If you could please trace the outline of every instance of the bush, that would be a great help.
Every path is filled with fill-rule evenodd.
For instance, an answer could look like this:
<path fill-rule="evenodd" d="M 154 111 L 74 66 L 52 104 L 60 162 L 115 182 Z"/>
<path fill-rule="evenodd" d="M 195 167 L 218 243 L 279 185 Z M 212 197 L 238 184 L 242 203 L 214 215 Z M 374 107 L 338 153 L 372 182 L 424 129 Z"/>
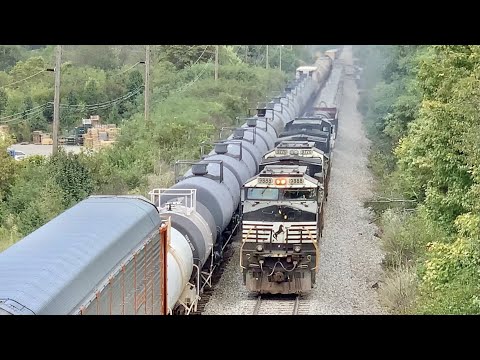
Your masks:
<path fill-rule="evenodd" d="M 427 245 L 435 241 L 446 242 L 450 240 L 444 231 L 428 218 L 423 207 L 419 207 L 416 213 L 410 214 L 400 210 L 389 209 L 384 212 L 381 218 L 380 224 L 382 229 L 382 241 L 383 247 L 386 253 L 385 263 L 388 267 L 397 268 L 404 266 L 412 266 L 417 260 L 422 258 L 426 251 Z"/>
<path fill-rule="evenodd" d="M 383 284 L 379 289 L 379 295 L 380 301 L 391 313 L 398 314 L 408 314 L 412 312 L 415 306 L 417 281 L 416 267 L 404 266 L 387 271 Z"/>

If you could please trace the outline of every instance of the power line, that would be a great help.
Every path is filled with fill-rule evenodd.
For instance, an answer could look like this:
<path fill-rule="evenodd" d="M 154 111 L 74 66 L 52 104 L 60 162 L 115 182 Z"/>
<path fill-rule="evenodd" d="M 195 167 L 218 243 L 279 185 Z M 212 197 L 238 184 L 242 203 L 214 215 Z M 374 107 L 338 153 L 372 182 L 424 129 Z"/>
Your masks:
<path fill-rule="evenodd" d="M 26 117 L 23 116 L 10 119 L 6 121 L 2 122 L 2 124 L 11 123 L 17 120 L 21 120 L 20 122 L 29 120 L 30 119 L 42 113 L 43 111 L 43 109 L 39 109 L 34 112 L 29 113 Z M 51 104 L 47 104 L 45 105 L 49 105 Z"/>
<path fill-rule="evenodd" d="M 205 71 L 207 67 L 208 66 L 210 61 L 212 60 L 213 56 L 211 56 L 207 61 L 205 64 L 205 65 L 202 71 L 201 72 L 193 82 L 189 83 L 189 85 L 190 85 L 197 81 Z"/>
<path fill-rule="evenodd" d="M 200 56 L 191 66 L 193 66 L 200 60 L 207 49 L 209 45 L 205 46 L 205 47 L 201 55 Z"/>
<path fill-rule="evenodd" d="M 126 100 L 139 93 L 143 88 L 143 86 L 139 86 L 139 87 L 135 89 L 130 92 L 123 95 L 118 98 L 106 101 L 101 103 L 91 104 L 79 104 L 73 105 L 65 104 L 61 104 L 60 107 L 65 108 L 84 108 L 87 110 L 93 110 L 101 108 L 105 108 L 109 106 Z"/>
<path fill-rule="evenodd" d="M 42 73 L 48 70 L 46 69 L 44 69 L 40 71 L 23 79 L 19 80 L 16 81 L 6 85 L 1 86 L 0 88 L 5 88 L 21 82 L 25 81 Z"/>
<path fill-rule="evenodd" d="M 107 104 L 101 105 L 96 107 L 92 107 L 86 108 L 84 109 L 90 111 L 94 110 L 105 109 L 109 107 L 120 103 L 123 102 L 136 95 L 140 92 L 143 87 L 142 88 L 136 91 L 131 93 L 127 96 L 123 98 L 119 99 L 118 99 Z"/>
<path fill-rule="evenodd" d="M 123 71 L 117 74 L 112 75 L 112 77 L 120 76 L 121 75 L 127 72 L 132 69 L 136 66 L 142 62 L 140 61 L 138 61 L 130 67 Z"/>
<path fill-rule="evenodd" d="M 187 84 L 186 84 L 175 91 L 172 92 L 175 93 L 179 93 L 185 90 L 192 85 L 197 81 L 198 81 L 201 76 L 206 70 L 207 66 L 208 66 L 210 61 L 212 60 L 213 56 L 211 56 L 207 61 L 203 69 L 197 77 L 191 82 Z"/>
<path fill-rule="evenodd" d="M 0 118 L 0 120 L 9 119 L 16 116 L 20 115 L 24 115 L 25 113 L 32 112 L 32 111 L 40 108 L 44 108 L 46 106 L 53 103 L 49 102 L 48 102 L 46 103 L 32 108 L 28 110 L 23 111 L 13 114 L 5 116 Z"/>
<path fill-rule="evenodd" d="M 105 101 L 100 103 L 90 104 L 75 104 L 77 105 L 69 104 L 62 104 L 59 106 L 64 107 L 87 107 L 85 108 L 101 106 L 108 104 L 112 102 L 116 102 L 117 100 L 121 100 L 126 97 L 134 93 L 136 93 L 144 87 L 140 86 L 135 89 L 123 95 L 118 98 Z"/>
<path fill-rule="evenodd" d="M 2 123 L 9 123 L 13 122 L 17 120 L 27 120 L 43 112 L 45 107 L 53 105 L 53 102 L 49 102 L 42 105 L 33 108 L 26 111 L 11 115 L 10 115 L 6 121 L 2 121 Z M 104 109 L 127 100 L 132 97 L 139 93 L 143 86 L 133 91 L 122 96 L 116 99 L 101 104 L 97 104 L 85 105 L 85 111 L 86 110 L 90 111 L 95 110 Z M 60 108 L 73 110 L 80 111 L 84 109 L 78 109 L 84 105 L 74 105 L 60 104 Z M 14 118 L 10 118 L 16 115 L 22 115 Z M 0 120 L 3 119 L 5 118 L 0 118 Z"/>

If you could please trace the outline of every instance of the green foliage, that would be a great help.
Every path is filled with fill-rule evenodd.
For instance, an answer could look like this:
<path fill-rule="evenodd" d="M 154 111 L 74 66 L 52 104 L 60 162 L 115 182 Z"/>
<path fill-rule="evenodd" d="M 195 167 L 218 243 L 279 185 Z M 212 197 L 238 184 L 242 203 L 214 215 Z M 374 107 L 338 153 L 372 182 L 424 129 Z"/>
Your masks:
<path fill-rule="evenodd" d="M 11 160 L 16 167 L 16 176 L 12 178 L 11 172 L 3 171 L 3 176 L 10 174 L 10 178 L 1 183 L 10 185 L 0 211 L 1 229 L 4 234 L 0 240 L 8 239 L 18 239 L 19 234 L 24 235 L 28 234 L 56 216 L 63 210 L 81 200 L 92 193 L 94 184 L 84 160 L 81 155 L 66 154 L 61 151 L 56 156 L 48 158 L 40 156 L 29 157 L 19 163 Z M 0 168 L 3 163 L 0 159 Z M 7 236 L 9 230 L 11 234 Z"/>
<path fill-rule="evenodd" d="M 10 214 L 14 217 L 17 231 L 24 235 L 26 235 L 42 225 L 54 217 L 64 209 L 62 202 L 63 193 L 61 188 L 55 182 L 52 178 L 45 163 L 42 163 L 38 165 L 34 162 L 25 162 L 19 174 L 13 183 L 9 194 L 6 200 L 6 208 Z"/>
<path fill-rule="evenodd" d="M 63 195 L 63 206 L 68 207 L 82 200 L 92 193 L 94 188 L 94 184 L 87 166 L 84 159 L 79 155 L 71 153 L 65 153 L 64 151 L 60 151 L 49 159 L 48 167 L 50 168 L 50 173 L 56 184 L 62 189 Z"/>
<path fill-rule="evenodd" d="M 7 106 L 8 102 L 8 96 L 5 90 L 1 88 L 0 89 L 0 115 L 4 112 Z"/>
<path fill-rule="evenodd" d="M 477 109 L 479 100 L 478 79 L 480 72 L 480 46 L 433 46 L 425 47 L 397 46 L 391 48 L 382 71 L 383 83 L 377 86 L 378 93 L 369 92 L 363 98 L 362 109 L 366 113 L 371 137 L 375 140 L 371 164 L 380 182 L 377 190 L 382 191 L 393 186 L 404 197 L 417 200 L 421 205 L 414 216 L 400 218 L 389 210 L 384 213 L 381 225 L 385 232 L 383 238 L 387 253 L 386 263 L 390 268 L 402 265 L 413 259 L 419 278 L 417 296 L 412 312 L 430 314 L 478 314 L 480 309 L 478 294 L 480 283 L 478 268 L 480 260 L 480 151 L 478 145 L 480 130 L 480 120 Z M 379 153 L 391 154 L 381 159 Z"/>
<path fill-rule="evenodd" d="M 136 69 L 130 69 L 131 63 L 122 71 L 116 71 L 117 55 L 113 54 L 111 60 L 115 65 L 105 63 L 104 55 L 89 57 L 91 53 L 105 51 L 110 58 L 111 53 L 103 47 L 90 47 L 78 49 L 74 47 L 66 46 L 62 68 L 61 100 L 60 123 L 61 133 L 67 133 L 81 124 L 81 119 L 93 115 L 98 115 L 105 120 L 118 124 L 139 110 L 140 106 L 135 96 L 118 102 L 109 101 L 123 96 L 133 90 L 138 90 L 143 84 L 142 74 Z M 24 115 L 13 115 L 14 121 L 9 122 L 14 133 L 19 141 L 31 140 L 30 134 L 32 130 L 38 130 L 49 131 L 53 118 L 53 108 L 51 104 L 39 110 L 26 111 L 52 101 L 53 97 L 53 77 L 51 72 L 43 72 L 26 81 L 20 81 L 43 70 L 51 63 L 53 54 L 47 47 L 31 54 L 35 55 L 21 61 L 17 62 L 8 74 L 0 73 L 0 84 L 8 84 L 18 81 L 0 92 L 0 114 L 7 115 L 20 113 Z M 86 106 L 99 103 L 105 104 L 99 107 Z"/>
<path fill-rule="evenodd" d="M 157 47 L 156 52 L 156 58 L 160 61 L 167 61 L 175 65 L 176 69 L 182 69 L 193 64 L 198 60 L 199 63 L 203 63 L 209 59 L 213 59 L 215 52 L 215 46 L 211 45 L 162 45 Z"/>
<path fill-rule="evenodd" d="M 21 50 L 19 46 L 11 45 L 0 45 L 0 71 L 9 71 L 18 61 L 22 59 L 23 55 Z"/>
<path fill-rule="evenodd" d="M 480 300 L 478 296 L 480 288 L 480 275 L 478 269 L 480 265 L 480 216 L 468 212 L 458 217 L 455 222 L 458 236 L 455 242 L 447 244 L 432 241 L 429 245 L 425 263 L 420 272 L 422 279 L 420 290 L 420 300 L 417 312 L 429 314 L 480 314 Z"/>
<path fill-rule="evenodd" d="M 380 225 L 383 232 L 382 234 L 383 246 L 386 253 L 384 264 L 389 267 L 398 268 L 404 266 L 410 266 L 423 257 L 427 245 L 436 241 L 448 242 L 448 237 L 446 233 L 433 222 L 428 216 L 424 208 L 421 205 L 414 214 L 402 211 L 391 209 L 386 210 L 381 217 Z"/>
<path fill-rule="evenodd" d="M 400 267 L 391 269 L 387 271 L 383 284 L 379 290 L 379 295 L 380 301 L 392 314 L 409 314 L 414 313 L 416 304 L 418 280 L 416 272 L 414 267 L 406 266 L 402 266 Z"/>
<path fill-rule="evenodd" d="M 7 153 L 7 148 L 11 145 L 11 141 L 4 139 L 0 135 L 0 204 L 6 195 L 9 191 L 9 185 L 13 180 L 15 176 L 16 172 L 16 163 L 14 159 Z"/>
<path fill-rule="evenodd" d="M 73 46 L 64 46 L 64 56 L 67 61 L 71 61 L 75 65 L 92 67 L 104 70 L 111 70 L 119 66 L 119 60 L 113 47 L 109 45 L 77 45 Z"/>

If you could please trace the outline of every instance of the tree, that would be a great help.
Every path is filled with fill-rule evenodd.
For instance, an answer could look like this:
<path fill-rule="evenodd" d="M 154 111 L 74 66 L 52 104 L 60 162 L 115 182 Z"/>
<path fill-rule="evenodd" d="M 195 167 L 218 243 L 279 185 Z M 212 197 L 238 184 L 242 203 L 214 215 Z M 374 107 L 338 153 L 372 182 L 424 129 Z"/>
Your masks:
<path fill-rule="evenodd" d="M 28 59 L 24 61 L 20 61 L 16 63 L 12 70 L 10 71 L 10 75 L 13 77 L 14 81 L 24 79 L 42 70 L 46 69 L 46 64 L 44 59 L 40 56 L 36 56 Z M 12 85 L 16 88 L 21 87 L 32 83 L 29 82 L 20 82 L 18 84 Z M 42 79 L 46 79 L 45 76 L 49 77 L 45 74 L 40 74 L 34 78 L 37 82 Z"/>
<path fill-rule="evenodd" d="M 63 203 L 66 208 L 82 200 L 92 193 L 94 185 L 88 169 L 82 161 L 79 155 L 70 153 L 66 153 L 63 151 L 59 151 L 56 155 L 51 158 L 48 164 L 50 171 L 56 183 L 63 191 Z"/>
<path fill-rule="evenodd" d="M 106 118 L 106 122 L 109 124 L 114 124 L 119 125 L 121 120 L 121 118 L 120 114 L 118 110 L 118 105 L 113 105 L 110 112 L 109 113 L 108 117 Z"/>
<path fill-rule="evenodd" d="M 161 45 L 155 52 L 155 56 L 158 60 L 156 61 L 168 61 L 174 64 L 177 69 L 182 69 L 189 65 L 191 65 L 198 61 L 197 63 L 202 63 L 213 57 L 215 53 L 215 46 L 211 45 Z"/>
<path fill-rule="evenodd" d="M 80 109 L 75 105 L 78 105 L 78 98 L 74 92 L 70 91 L 67 96 L 66 100 L 66 104 L 68 106 L 61 109 L 61 118 L 60 116 L 62 128 L 65 129 L 70 130 L 80 123 L 81 116 L 78 110 Z"/>
<path fill-rule="evenodd" d="M 6 92 L 4 89 L 0 88 L 0 115 L 4 112 L 7 106 L 8 102 L 8 97 Z"/>
<path fill-rule="evenodd" d="M 44 117 L 48 123 L 52 123 L 53 121 L 53 104 L 50 104 L 44 108 L 42 112 Z"/>
<path fill-rule="evenodd" d="M 92 67 L 105 70 L 111 70 L 117 67 L 118 65 L 117 57 L 112 46 L 110 45 L 74 45 L 72 46 L 65 46 L 65 59 L 72 61 L 75 65 Z"/>
<path fill-rule="evenodd" d="M 134 70 L 129 73 L 128 79 L 126 83 L 127 91 L 130 92 L 136 90 L 144 84 L 143 77 L 141 73 L 137 70 Z"/>
<path fill-rule="evenodd" d="M 91 79 L 86 83 L 85 88 L 83 95 L 83 99 L 87 105 L 95 104 L 100 102 L 101 98 L 97 83 L 95 80 Z"/>
<path fill-rule="evenodd" d="M 22 57 L 22 55 L 18 46 L 12 45 L 0 45 L 0 71 L 9 71 Z"/>
<path fill-rule="evenodd" d="M 11 142 L 6 139 L 5 140 L 0 137 L 0 202 L 2 202 L 9 189 L 12 184 L 15 174 L 16 164 L 14 159 L 7 153 L 7 149 Z"/>
<path fill-rule="evenodd" d="M 36 50 L 46 48 L 47 45 L 24 45 L 25 48 L 29 50 Z"/>

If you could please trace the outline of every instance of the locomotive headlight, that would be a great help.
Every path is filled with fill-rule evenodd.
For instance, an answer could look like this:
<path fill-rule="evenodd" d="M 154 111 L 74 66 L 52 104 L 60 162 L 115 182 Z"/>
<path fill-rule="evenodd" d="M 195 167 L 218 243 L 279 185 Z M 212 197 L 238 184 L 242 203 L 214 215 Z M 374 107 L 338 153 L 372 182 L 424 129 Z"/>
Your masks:
<path fill-rule="evenodd" d="M 297 253 L 299 253 L 301 250 L 301 246 L 299 245 L 295 245 L 294 247 L 294 251 Z"/>
<path fill-rule="evenodd" d="M 258 252 L 262 252 L 263 250 L 263 245 L 260 244 L 256 246 L 256 249 Z"/>

